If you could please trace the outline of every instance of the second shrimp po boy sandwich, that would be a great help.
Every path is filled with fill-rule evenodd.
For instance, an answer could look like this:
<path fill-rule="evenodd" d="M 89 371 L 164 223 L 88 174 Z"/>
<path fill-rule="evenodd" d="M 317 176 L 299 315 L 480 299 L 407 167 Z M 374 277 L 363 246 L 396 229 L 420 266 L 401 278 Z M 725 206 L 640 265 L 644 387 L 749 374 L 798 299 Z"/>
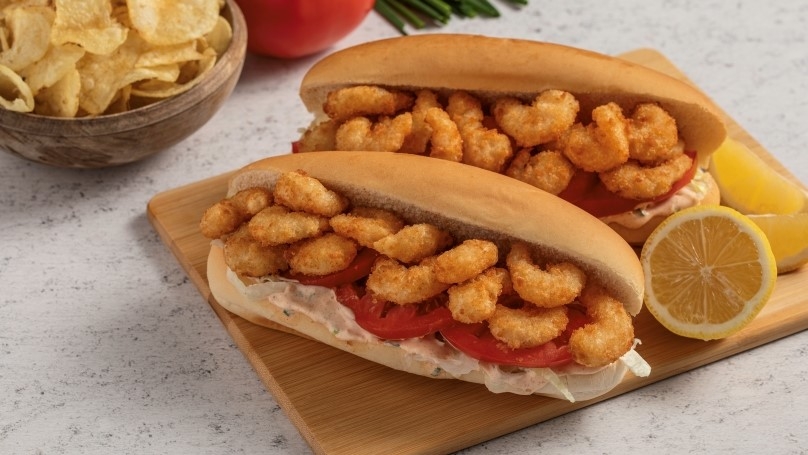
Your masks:
<path fill-rule="evenodd" d="M 315 118 L 296 143 L 296 151 L 369 150 L 418 154 L 458 162 L 508 175 L 566 199 L 607 223 L 632 244 L 642 244 L 654 228 L 671 213 L 691 205 L 719 202 L 719 192 L 712 178 L 702 170 L 710 154 L 721 145 L 726 133 L 720 112 L 708 98 L 686 82 L 626 60 L 557 44 L 471 35 L 430 34 L 387 39 L 354 46 L 326 56 L 308 71 L 300 86 L 300 98 Z"/>

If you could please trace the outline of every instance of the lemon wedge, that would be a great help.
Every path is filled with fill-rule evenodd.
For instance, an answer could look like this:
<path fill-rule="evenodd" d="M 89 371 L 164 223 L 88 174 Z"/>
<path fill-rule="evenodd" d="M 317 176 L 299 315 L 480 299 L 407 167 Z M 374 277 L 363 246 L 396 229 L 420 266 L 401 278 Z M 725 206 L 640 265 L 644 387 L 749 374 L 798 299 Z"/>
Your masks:
<path fill-rule="evenodd" d="M 722 204 L 733 208 L 745 214 L 788 214 L 800 212 L 808 208 L 806 193 L 801 187 L 777 172 L 744 144 L 728 137 L 724 142 L 711 156 L 709 171 L 714 178 L 721 193 Z"/>
<path fill-rule="evenodd" d="M 669 330 L 681 336 L 706 340 L 724 338 L 737 332 L 753 320 L 769 299 L 777 278 L 776 261 L 765 233 L 746 216 L 731 208 L 714 205 L 706 205 L 685 209 L 670 216 L 653 231 L 641 252 L 641 261 L 645 275 L 645 305 L 656 319 Z"/>
<path fill-rule="evenodd" d="M 761 215 L 749 215 L 750 219 L 766 234 L 776 260 L 778 273 L 785 273 L 795 270 L 808 262 L 808 213 L 796 213 L 798 214 L 782 215 L 771 214 Z"/>

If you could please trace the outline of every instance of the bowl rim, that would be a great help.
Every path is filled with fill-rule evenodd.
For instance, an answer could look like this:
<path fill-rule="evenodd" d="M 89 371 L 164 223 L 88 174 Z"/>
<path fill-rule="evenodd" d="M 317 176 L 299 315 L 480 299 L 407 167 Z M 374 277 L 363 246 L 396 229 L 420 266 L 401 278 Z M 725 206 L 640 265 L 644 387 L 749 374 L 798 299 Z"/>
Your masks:
<path fill-rule="evenodd" d="M 239 72 L 246 56 L 247 36 L 246 22 L 242 12 L 234 0 L 226 0 L 221 15 L 228 19 L 233 30 L 232 37 L 225 52 L 218 58 L 213 68 L 192 88 L 179 94 L 138 108 L 123 112 L 89 117 L 57 117 L 0 109 L 0 129 L 13 130 L 23 133 L 35 134 L 43 136 L 68 137 L 103 135 L 132 130 L 162 121 L 165 116 L 153 117 L 145 114 L 159 110 L 166 110 L 170 116 L 186 111 L 199 103 L 203 99 L 198 96 L 200 89 L 207 89 L 220 84 L 227 79 L 231 71 Z M 127 129 L 110 129 L 110 125 L 119 124 L 122 119 L 129 120 Z M 61 131 L 55 132 L 54 128 L 70 127 L 69 132 Z M 229 61 L 238 62 L 234 65 L 225 64 Z"/>

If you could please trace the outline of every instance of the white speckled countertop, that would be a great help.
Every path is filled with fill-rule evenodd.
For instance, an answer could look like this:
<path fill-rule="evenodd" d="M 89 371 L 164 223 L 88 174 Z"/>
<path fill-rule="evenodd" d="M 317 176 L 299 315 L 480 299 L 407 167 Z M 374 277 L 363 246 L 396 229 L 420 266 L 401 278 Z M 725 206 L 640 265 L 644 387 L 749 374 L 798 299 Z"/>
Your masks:
<path fill-rule="evenodd" d="M 219 113 L 196 134 L 167 152 L 133 165 L 108 170 L 80 171 L 44 167 L 0 152 L 0 454 L 98 454 L 119 453 L 221 454 L 232 453 L 305 454 L 311 450 L 284 414 L 147 220 L 146 203 L 157 193 L 228 171 L 269 154 L 283 153 L 309 118 L 296 96 L 299 81 L 316 57 L 291 62 L 250 56 L 234 94 Z M 504 7 L 501 20 L 453 20 L 444 30 L 547 40 L 614 54 L 642 47 L 656 48 L 669 58 L 801 180 L 808 183 L 808 4 L 803 1 L 650 1 L 646 0 L 554 2 L 530 0 L 530 6 L 516 14 Z M 808 452 L 808 332 L 803 332 L 584 409 L 462 451 L 466 455 L 489 453 L 749 453 L 794 454 Z M 339 43 L 339 47 L 396 34 L 395 30 L 372 12 L 358 30 Z"/>

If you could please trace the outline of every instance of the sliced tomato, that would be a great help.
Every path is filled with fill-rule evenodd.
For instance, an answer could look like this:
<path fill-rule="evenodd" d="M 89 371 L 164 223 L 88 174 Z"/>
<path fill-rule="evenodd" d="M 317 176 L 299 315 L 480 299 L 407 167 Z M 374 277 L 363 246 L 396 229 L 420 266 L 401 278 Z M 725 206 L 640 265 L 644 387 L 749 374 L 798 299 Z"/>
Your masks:
<path fill-rule="evenodd" d="M 361 249 L 356 257 L 346 269 L 328 275 L 316 276 L 297 274 L 288 274 L 284 275 L 285 278 L 294 279 L 305 285 L 310 285 L 334 288 L 343 285 L 352 283 L 365 277 L 369 274 L 378 253 L 372 249 L 368 248 Z"/>
<path fill-rule="evenodd" d="M 635 200 L 621 197 L 609 191 L 600 181 L 596 173 L 579 170 L 573 177 L 567 188 L 557 196 L 574 204 L 597 217 L 603 217 L 626 212 L 631 210 L 642 202 L 657 201 L 664 201 L 688 184 L 692 180 L 696 173 L 698 165 L 695 152 L 686 152 L 693 160 L 693 165 L 680 179 L 675 182 L 669 192 L 659 197 L 647 200 Z"/>
<path fill-rule="evenodd" d="M 357 324 L 369 332 L 383 339 L 394 340 L 399 340 L 422 337 L 434 333 L 454 324 L 452 316 L 443 299 L 435 298 L 420 304 L 406 305 L 400 305 L 380 299 L 375 298 L 368 294 L 360 296 L 355 286 L 341 286 L 335 290 L 338 301 L 351 309 L 354 313 Z"/>
<path fill-rule="evenodd" d="M 448 328 L 441 330 L 444 339 L 457 349 L 472 357 L 482 361 L 504 365 L 532 368 L 541 368 L 562 366 L 571 362 L 572 358 L 567 346 L 551 341 L 536 347 L 512 349 L 502 342 L 493 337 L 486 323 L 466 324 L 458 323 Z"/>
<path fill-rule="evenodd" d="M 441 330 L 444 339 L 457 349 L 478 360 L 504 365 L 533 368 L 557 367 L 573 362 L 568 346 L 569 338 L 573 331 L 591 322 L 580 307 L 570 305 L 568 312 L 569 321 L 564 332 L 554 340 L 536 347 L 512 349 L 492 335 L 486 323 L 468 324 L 457 323 L 451 327 Z M 499 302 L 506 305 L 513 306 L 515 302 Z"/>

